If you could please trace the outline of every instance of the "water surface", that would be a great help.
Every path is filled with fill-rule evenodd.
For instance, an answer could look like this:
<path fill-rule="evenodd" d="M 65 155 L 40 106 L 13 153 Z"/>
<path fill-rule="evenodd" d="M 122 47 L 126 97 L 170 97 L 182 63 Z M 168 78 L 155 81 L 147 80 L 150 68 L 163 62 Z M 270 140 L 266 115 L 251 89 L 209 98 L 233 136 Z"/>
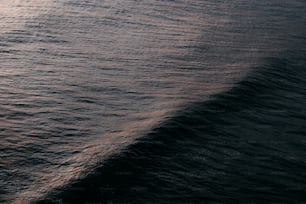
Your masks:
<path fill-rule="evenodd" d="M 305 166 L 304 136 L 305 74 L 305 3 L 301 1 L 250 1 L 238 0 L 231 2 L 217 1 L 136 1 L 132 0 L 92 1 L 47 0 L 7 1 L 0 0 L 0 170 L 0 202 L 8 203 L 49 202 L 64 201 L 70 203 L 108 201 L 120 202 L 180 202 L 256 200 L 257 196 L 264 194 L 268 201 L 290 201 L 302 198 L 305 174 L 301 171 Z M 115 161 L 107 159 L 117 154 Z"/>

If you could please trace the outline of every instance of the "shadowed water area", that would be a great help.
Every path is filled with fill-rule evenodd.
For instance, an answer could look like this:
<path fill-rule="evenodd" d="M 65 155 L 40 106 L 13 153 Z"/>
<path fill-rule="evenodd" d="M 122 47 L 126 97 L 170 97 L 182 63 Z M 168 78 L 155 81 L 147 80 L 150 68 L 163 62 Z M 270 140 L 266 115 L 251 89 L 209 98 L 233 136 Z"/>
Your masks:
<path fill-rule="evenodd" d="M 209 1 L 155 1 L 115 0 L 111 1 L 57 0 L 0 1 L 0 203 L 7 203 L 108 203 L 203 203 L 207 201 L 231 203 L 244 202 L 290 202 L 294 203 L 305 202 L 306 176 L 304 172 L 305 166 L 306 104 L 306 56 L 306 4 L 302 1 Z"/>

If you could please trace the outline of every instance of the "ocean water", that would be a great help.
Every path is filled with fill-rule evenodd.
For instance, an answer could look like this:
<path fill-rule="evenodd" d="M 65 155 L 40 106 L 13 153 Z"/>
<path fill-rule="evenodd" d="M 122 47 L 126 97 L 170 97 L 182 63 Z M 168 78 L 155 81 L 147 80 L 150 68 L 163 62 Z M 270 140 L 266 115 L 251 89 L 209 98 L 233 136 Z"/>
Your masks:
<path fill-rule="evenodd" d="M 237 0 L 231 1 L 195 0 L 177 1 L 99 0 L 0 0 L 0 203 L 301 203 L 306 202 L 306 4 L 303 0 Z"/>

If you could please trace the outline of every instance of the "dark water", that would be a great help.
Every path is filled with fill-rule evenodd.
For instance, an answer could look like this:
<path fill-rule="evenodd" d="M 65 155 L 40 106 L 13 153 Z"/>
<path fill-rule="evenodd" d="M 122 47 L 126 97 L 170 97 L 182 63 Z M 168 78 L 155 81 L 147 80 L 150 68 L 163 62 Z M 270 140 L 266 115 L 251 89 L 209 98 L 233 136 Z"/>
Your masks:
<path fill-rule="evenodd" d="M 214 203 L 306 203 L 306 138 L 306 3 L 302 1 L 211 1 L 155 1 L 115 0 L 111 1 L 57 0 L 0 1 L 0 203 Z"/>

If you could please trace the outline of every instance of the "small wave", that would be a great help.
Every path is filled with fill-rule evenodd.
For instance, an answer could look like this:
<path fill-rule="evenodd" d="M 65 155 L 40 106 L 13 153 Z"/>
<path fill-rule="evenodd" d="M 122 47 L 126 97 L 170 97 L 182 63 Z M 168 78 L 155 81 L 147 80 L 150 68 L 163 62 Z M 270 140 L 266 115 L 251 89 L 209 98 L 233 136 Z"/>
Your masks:
<path fill-rule="evenodd" d="M 306 74 L 304 67 L 306 62 L 301 53 L 291 53 L 291 59 L 272 58 L 267 60 L 266 66 L 262 66 L 231 90 L 215 96 L 212 100 L 194 104 L 153 130 L 123 151 L 107 160 L 98 168 L 83 179 L 78 180 L 63 189 L 59 189 L 38 203 L 53 203 L 58 200 L 67 203 L 86 203 L 90 202 L 107 203 L 195 203 L 208 201 L 215 202 L 286 202 L 305 202 L 306 176 L 305 172 L 306 164 L 304 160 L 306 153 L 304 148 L 306 131 L 305 127 L 306 115 L 304 108 L 306 104 L 305 96 Z"/>

